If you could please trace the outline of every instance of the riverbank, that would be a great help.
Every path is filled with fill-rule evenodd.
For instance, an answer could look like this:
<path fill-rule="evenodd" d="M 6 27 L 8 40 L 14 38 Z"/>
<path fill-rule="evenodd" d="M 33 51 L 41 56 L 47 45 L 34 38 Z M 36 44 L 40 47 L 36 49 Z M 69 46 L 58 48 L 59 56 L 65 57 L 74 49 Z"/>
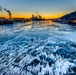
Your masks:
<path fill-rule="evenodd" d="M 0 20 L 0 25 L 8 24 L 12 24 L 15 23 L 11 20 Z"/>
<path fill-rule="evenodd" d="M 76 26 L 76 22 L 70 21 L 68 22 L 63 20 L 57 19 L 55 19 L 51 21 L 56 22 L 63 24 L 66 24 L 74 26 Z"/>
<path fill-rule="evenodd" d="M 0 25 L 11 24 L 21 22 L 27 22 L 32 21 L 30 19 L 18 18 L 5 19 L 6 18 L 0 18 Z"/>
<path fill-rule="evenodd" d="M 76 11 L 74 12 L 72 12 L 61 17 L 53 20 L 55 22 L 64 23 L 65 24 L 69 24 L 76 25 Z"/>

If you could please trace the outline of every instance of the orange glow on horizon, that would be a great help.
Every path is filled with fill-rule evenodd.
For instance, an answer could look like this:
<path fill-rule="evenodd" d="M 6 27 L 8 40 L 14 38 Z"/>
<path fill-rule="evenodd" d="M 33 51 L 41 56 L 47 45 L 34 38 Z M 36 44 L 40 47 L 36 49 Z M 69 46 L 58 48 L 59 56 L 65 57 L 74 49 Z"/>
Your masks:
<path fill-rule="evenodd" d="M 66 14 L 67 13 L 58 13 L 56 14 L 42 14 L 44 15 L 41 14 L 44 19 L 44 16 L 46 20 L 47 19 L 51 18 L 49 19 L 58 18 Z M 30 18 L 32 15 L 33 14 L 27 13 L 13 13 L 12 16 L 12 18 Z M 9 17 L 7 13 L 2 13 L 0 17 L 4 17 L 7 18 Z"/>

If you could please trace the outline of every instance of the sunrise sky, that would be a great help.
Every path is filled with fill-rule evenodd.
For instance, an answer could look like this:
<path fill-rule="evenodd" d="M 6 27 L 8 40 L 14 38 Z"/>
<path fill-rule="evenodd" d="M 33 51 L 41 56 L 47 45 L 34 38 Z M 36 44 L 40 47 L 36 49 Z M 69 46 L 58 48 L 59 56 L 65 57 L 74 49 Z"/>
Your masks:
<path fill-rule="evenodd" d="M 5 8 L 9 9 L 12 13 L 12 17 L 15 18 L 13 17 L 23 18 L 27 18 L 31 17 L 32 14 L 37 14 L 35 13 L 36 11 L 40 13 L 38 14 L 41 14 L 43 17 L 48 18 L 57 18 L 63 15 L 71 12 L 76 11 L 76 0 L 0 0 L 0 7 L 1 5 L 4 9 Z M 0 11 L 0 17 L 4 17 L 8 18 L 8 14 L 3 10 L 4 11 Z"/>

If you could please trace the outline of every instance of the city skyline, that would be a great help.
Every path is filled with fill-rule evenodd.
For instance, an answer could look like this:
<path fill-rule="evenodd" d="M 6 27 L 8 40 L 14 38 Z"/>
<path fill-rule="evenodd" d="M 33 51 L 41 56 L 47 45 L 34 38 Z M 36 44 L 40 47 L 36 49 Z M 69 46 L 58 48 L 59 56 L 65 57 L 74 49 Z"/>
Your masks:
<path fill-rule="evenodd" d="M 48 0 L 50 1 L 44 0 L 11 0 L 13 1 L 9 0 L 5 1 L 7 0 L 0 0 L 0 6 L 3 6 L 1 7 L 6 8 L 12 12 L 12 17 L 15 18 L 15 17 L 22 18 L 30 18 L 32 14 L 37 14 L 35 13 L 36 11 L 40 13 L 39 14 L 46 18 L 57 18 L 69 13 L 75 11 L 76 9 L 75 10 L 76 6 L 76 0 L 69 0 L 71 1 L 67 0 Z M 0 17 L 4 17 L 8 18 L 8 16 L 6 12 L 5 11 L 1 11 L 0 13 Z"/>

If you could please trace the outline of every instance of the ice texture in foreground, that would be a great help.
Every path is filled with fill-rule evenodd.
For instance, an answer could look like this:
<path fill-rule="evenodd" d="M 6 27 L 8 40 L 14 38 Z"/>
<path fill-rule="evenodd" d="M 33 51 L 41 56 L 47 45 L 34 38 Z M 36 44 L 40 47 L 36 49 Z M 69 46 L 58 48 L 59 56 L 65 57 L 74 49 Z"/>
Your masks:
<path fill-rule="evenodd" d="M 25 31 L 24 27 L 27 28 L 27 26 L 18 27 L 17 29 L 10 30 L 10 32 L 7 32 L 9 38 L 7 40 L 7 36 L 4 36 L 5 34 L 2 36 L 6 38 L 0 38 L 0 40 L 6 40 L 0 42 L 0 75 L 76 75 L 76 30 L 75 26 L 74 28 L 68 25 L 62 24 L 63 25 L 59 24 L 56 23 L 52 24 L 45 22 L 37 22 L 32 25 L 31 23 L 32 28 L 27 31 Z M 4 33 L 3 31 L 2 34 Z"/>

